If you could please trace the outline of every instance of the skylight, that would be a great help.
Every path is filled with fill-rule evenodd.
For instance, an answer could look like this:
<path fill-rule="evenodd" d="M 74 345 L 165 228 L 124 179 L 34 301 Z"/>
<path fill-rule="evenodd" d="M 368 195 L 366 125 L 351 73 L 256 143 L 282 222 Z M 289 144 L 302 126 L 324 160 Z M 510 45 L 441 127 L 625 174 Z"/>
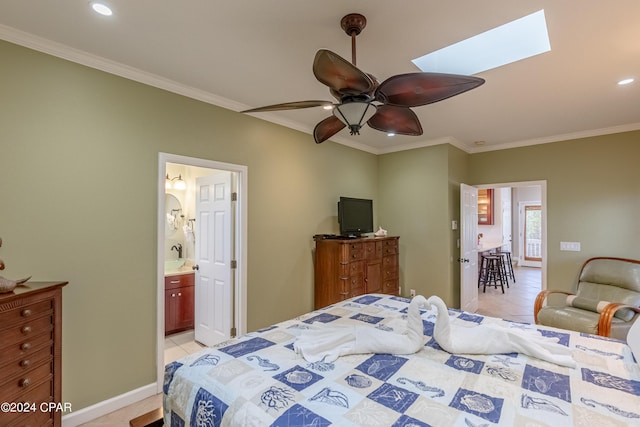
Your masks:
<path fill-rule="evenodd" d="M 414 64 L 424 72 L 436 72 L 469 75 L 475 74 L 537 55 L 551 50 L 547 30 L 544 9 L 531 14 L 426 55 L 412 60 Z"/>

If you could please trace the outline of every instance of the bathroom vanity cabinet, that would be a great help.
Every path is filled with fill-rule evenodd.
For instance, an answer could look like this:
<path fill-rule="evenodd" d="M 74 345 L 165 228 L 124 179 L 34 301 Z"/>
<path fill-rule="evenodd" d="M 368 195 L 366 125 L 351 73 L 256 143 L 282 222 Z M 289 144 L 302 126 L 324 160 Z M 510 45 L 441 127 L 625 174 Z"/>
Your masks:
<path fill-rule="evenodd" d="M 195 299 L 194 286 L 194 273 L 189 273 L 185 274 L 178 274 L 165 276 L 165 335 L 168 335 L 185 330 L 193 329 L 194 325 L 194 303 Z"/>

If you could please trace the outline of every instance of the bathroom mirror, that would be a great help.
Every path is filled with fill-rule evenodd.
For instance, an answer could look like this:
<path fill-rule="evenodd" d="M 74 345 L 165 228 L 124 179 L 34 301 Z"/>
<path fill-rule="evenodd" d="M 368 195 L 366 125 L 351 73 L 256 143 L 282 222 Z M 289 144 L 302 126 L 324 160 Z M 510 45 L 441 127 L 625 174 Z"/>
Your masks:
<path fill-rule="evenodd" d="M 170 237 L 176 234 L 179 229 L 181 228 L 183 220 L 183 213 L 181 205 L 178 199 L 171 194 L 167 193 L 165 195 L 165 218 L 166 216 L 165 225 L 165 237 Z"/>

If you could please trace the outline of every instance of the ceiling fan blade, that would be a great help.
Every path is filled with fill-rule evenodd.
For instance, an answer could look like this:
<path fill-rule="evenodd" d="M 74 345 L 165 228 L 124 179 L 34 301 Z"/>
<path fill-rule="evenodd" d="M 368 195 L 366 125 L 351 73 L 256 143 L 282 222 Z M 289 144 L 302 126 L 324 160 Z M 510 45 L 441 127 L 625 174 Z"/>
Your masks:
<path fill-rule="evenodd" d="M 285 110 L 294 109 L 300 109 L 316 107 L 325 106 L 329 106 L 333 105 L 332 102 L 327 101 L 315 100 L 310 100 L 306 101 L 300 101 L 283 103 L 260 107 L 242 111 L 242 113 Z"/>
<path fill-rule="evenodd" d="M 347 126 L 334 116 L 331 116 L 318 123 L 315 127 L 313 132 L 315 141 L 318 144 L 323 142 L 331 137 L 341 130 Z"/>
<path fill-rule="evenodd" d="M 374 129 L 387 133 L 392 132 L 398 134 L 414 136 L 422 135 L 423 131 L 421 125 L 417 116 L 410 108 L 401 106 L 391 105 L 382 105 L 377 107 L 377 112 L 368 120 L 367 124 Z"/>
<path fill-rule="evenodd" d="M 319 81 L 335 91 L 343 95 L 357 95 L 369 93 L 375 89 L 375 84 L 370 77 L 349 62 L 338 55 L 326 49 L 321 49 L 316 54 L 313 64 L 313 72 L 318 81 Z"/>
<path fill-rule="evenodd" d="M 383 103 L 411 107 L 424 105 L 440 101 L 478 87 L 484 83 L 484 79 L 472 76 L 437 73 L 408 73 L 393 76 L 381 83 L 377 89 L 375 99 Z"/>

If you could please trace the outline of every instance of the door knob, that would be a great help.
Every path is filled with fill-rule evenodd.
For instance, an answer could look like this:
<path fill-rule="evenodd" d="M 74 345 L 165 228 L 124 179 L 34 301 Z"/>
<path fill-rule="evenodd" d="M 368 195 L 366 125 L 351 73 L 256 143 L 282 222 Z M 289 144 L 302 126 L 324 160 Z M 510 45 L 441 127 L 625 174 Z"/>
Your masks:
<path fill-rule="evenodd" d="M 199 265 L 196 264 L 192 266 L 192 270 L 199 270 Z"/>
<path fill-rule="evenodd" d="M 469 259 L 463 258 L 458 258 L 458 262 L 463 263 L 469 262 Z"/>

